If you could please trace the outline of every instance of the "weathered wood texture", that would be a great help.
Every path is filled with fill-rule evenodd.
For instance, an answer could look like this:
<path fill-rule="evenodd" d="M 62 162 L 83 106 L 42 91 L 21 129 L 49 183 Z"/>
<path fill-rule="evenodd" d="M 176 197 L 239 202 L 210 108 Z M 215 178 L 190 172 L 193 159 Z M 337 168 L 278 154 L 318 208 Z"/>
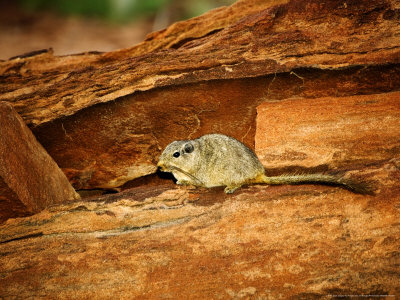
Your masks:
<path fill-rule="evenodd" d="M 117 187 L 134 178 L 153 173 L 158 155 L 164 146 L 174 139 L 193 138 L 205 133 L 217 131 L 231 135 L 245 142 L 251 148 L 254 144 L 256 107 L 265 100 L 298 97 L 346 96 L 394 91 L 400 89 L 399 3 L 393 0 L 379 1 L 265 1 L 248 0 L 236 2 L 233 6 L 215 10 L 197 18 L 175 24 L 165 30 L 151 34 L 143 43 L 131 48 L 109 53 L 90 53 L 72 56 L 56 57 L 47 52 L 34 56 L 15 59 L 0 63 L 0 99 L 11 103 L 30 126 L 36 126 L 33 132 L 78 189 Z"/>
<path fill-rule="evenodd" d="M 75 191 L 64 174 L 53 160 L 38 142 L 32 133 L 10 104 L 4 102 L 0 102 L 0 223 L 10 217 L 25 216 L 37 212 L 50 205 L 64 203 L 69 200 L 76 200 L 80 197 Z"/>

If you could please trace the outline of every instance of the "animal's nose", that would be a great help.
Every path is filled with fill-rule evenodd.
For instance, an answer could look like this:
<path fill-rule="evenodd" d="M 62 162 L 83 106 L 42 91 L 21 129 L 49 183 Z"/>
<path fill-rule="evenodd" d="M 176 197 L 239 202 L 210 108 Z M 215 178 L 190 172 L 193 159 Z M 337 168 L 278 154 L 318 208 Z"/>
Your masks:
<path fill-rule="evenodd" d="M 157 165 L 157 169 L 160 171 L 164 171 L 164 165 L 160 162 L 158 162 Z"/>

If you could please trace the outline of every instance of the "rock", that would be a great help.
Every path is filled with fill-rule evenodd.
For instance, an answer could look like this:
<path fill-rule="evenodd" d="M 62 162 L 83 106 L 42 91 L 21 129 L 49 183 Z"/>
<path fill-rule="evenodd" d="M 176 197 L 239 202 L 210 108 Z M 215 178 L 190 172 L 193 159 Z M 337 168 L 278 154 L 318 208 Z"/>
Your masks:
<path fill-rule="evenodd" d="M 56 119 L 101 102 L 108 102 L 132 93 L 166 86 L 173 86 L 216 79 L 245 78 L 285 72 L 298 68 L 336 69 L 358 65 L 374 65 L 400 62 L 400 50 L 397 37 L 399 30 L 395 0 L 354 1 L 345 4 L 333 0 L 320 3 L 313 0 L 272 1 L 247 0 L 239 1 L 232 6 L 211 11 L 203 16 L 175 24 L 164 30 L 150 35 L 143 43 L 128 49 L 101 54 L 91 53 L 55 58 L 50 51 L 27 57 L 20 57 L 4 62 L 0 66 L 1 81 L 0 100 L 13 102 L 27 123 L 36 125 Z"/>
<path fill-rule="evenodd" d="M 149 35 L 146 41 L 132 48 L 104 54 L 91 53 L 56 58 L 49 52 L 0 63 L 0 98 L 10 102 L 32 128 L 33 132 L 77 188 L 114 188 L 133 178 L 138 178 L 131 189 L 118 193 L 50 207 L 33 216 L 8 220 L 0 226 L 0 298 L 75 298 L 214 299 L 223 298 L 288 299 L 328 299 L 350 295 L 393 298 L 400 294 L 399 279 L 400 216 L 399 97 L 400 83 L 398 5 L 396 1 L 263 1 L 247 0 L 171 26 L 165 30 Z M 257 151 L 269 172 L 299 171 L 350 170 L 347 175 L 373 184 L 376 195 L 359 195 L 337 187 L 314 185 L 244 187 L 231 195 L 223 194 L 223 188 L 207 189 L 172 186 L 171 181 L 152 180 L 158 155 L 171 140 L 197 137 L 208 132 L 219 132 L 235 137 Z"/>
<path fill-rule="evenodd" d="M 217 9 L 197 18 L 177 23 L 162 31 L 150 34 L 145 41 L 131 48 L 108 53 L 84 53 L 80 55 L 57 57 L 48 51 L 17 58 L 0 63 L 0 100 L 10 102 L 32 128 L 33 132 L 66 174 L 76 189 L 115 188 L 130 180 L 154 173 L 156 160 L 165 145 L 176 139 L 194 138 L 205 133 L 218 132 L 234 136 L 254 149 L 256 107 L 265 101 L 297 97 L 316 98 L 330 96 L 347 96 L 390 92 L 399 88 L 400 84 L 398 35 L 399 31 L 396 1 L 353 1 L 344 3 L 336 1 L 267 1 L 245 0 L 228 7 Z"/>
<path fill-rule="evenodd" d="M 35 138 L 20 116 L 15 111 L 10 104 L 0 102 L 0 126 L 1 130 L 0 139 L 0 223 L 10 217 L 25 216 L 29 214 L 35 213 L 51 205 L 59 203 L 63 203 L 69 200 L 79 199 L 79 195 L 74 190 L 64 174 Z"/>
<path fill-rule="evenodd" d="M 398 282 L 400 257 L 399 250 L 400 160 L 391 161 L 358 171 L 363 175 L 376 181 L 378 189 L 375 196 L 357 195 L 340 188 L 314 185 L 290 186 L 254 186 L 240 189 L 232 195 L 226 195 L 221 188 L 205 190 L 161 185 L 153 187 L 138 187 L 121 193 L 53 207 L 33 216 L 21 219 L 9 219 L 0 229 L 0 296 L 6 298 L 39 296 L 45 298 L 77 298 L 206 299 L 256 298 L 265 299 L 330 299 L 335 295 L 398 295 L 400 291 Z"/>
<path fill-rule="evenodd" d="M 390 91 L 393 87 L 400 88 L 400 66 L 394 66 L 362 68 L 356 67 L 339 71 L 301 70 L 296 72 L 304 81 L 292 74 L 273 75 L 259 78 L 218 81 L 212 81 L 194 85 L 186 85 L 133 94 L 113 102 L 94 106 L 68 117 L 41 125 L 32 129 L 37 138 L 64 171 L 76 189 L 105 188 L 117 187 L 130 180 L 153 173 L 156 169 L 156 163 L 163 148 L 173 140 L 194 138 L 210 132 L 218 132 L 232 136 L 254 149 L 254 137 L 256 129 L 256 107 L 269 99 L 277 100 L 294 97 L 304 97 L 311 98 L 326 97 L 336 93 L 340 96 L 354 95 L 360 92 L 366 93 Z"/>
<path fill-rule="evenodd" d="M 284 100 L 277 102 L 266 102 L 260 105 L 257 110 L 256 154 L 267 169 L 281 169 L 295 166 L 309 168 L 325 166 L 330 169 L 345 168 L 355 168 L 389 160 L 400 156 L 400 92 L 380 94 L 361 95 L 346 97 L 327 97 L 312 99 L 301 98 Z"/>

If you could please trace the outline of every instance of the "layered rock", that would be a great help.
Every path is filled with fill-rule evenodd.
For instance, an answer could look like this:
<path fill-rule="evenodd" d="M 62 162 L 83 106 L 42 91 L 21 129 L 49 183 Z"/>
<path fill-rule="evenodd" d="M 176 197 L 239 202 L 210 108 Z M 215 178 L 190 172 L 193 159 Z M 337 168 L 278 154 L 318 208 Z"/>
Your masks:
<path fill-rule="evenodd" d="M 77 188 L 114 188 L 136 177 L 135 187 L 119 193 L 52 207 L 30 217 L 9 220 L 0 227 L 0 296 L 7 298 L 49 298 L 232 299 L 329 299 L 345 296 L 393 298 L 399 294 L 400 200 L 399 105 L 400 73 L 398 37 L 399 33 L 399 4 L 395 1 L 254 1 L 248 0 L 172 26 L 166 30 L 149 35 L 147 40 L 135 47 L 111 53 L 56 57 L 47 52 L 35 56 L 15 59 L 1 64 L 1 98 L 13 103 L 35 134 Z M 344 171 L 355 180 L 366 181 L 375 188 L 375 195 L 359 195 L 337 187 L 314 185 L 244 187 L 231 195 L 223 194 L 223 188 L 195 189 L 180 187 L 159 178 L 150 185 L 158 155 L 171 140 L 193 138 L 209 132 L 221 132 L 235 137 L 256 150 L 268 172 L 275 175 L 289 172 Z"/>
<path fill-rule="evenodd" d="M 272 187 L 256 186 L 239 189 L 234 195 L 227 195 L 219 188 L 209 190 L 177 188 L 161 185 L 151 188 L 138 187 L 123 193 L 52 208 L 29 218 L 10 220 L 0 228 L 0 295 L 6 298 L 38 296 L 46 298 L 129 298 L 152 299 L 168 298 L 177 299 L 230 299 L 235 298 L 330 299 L 335 295 L 398 295 L 400 291 L 398 282 L 399 248 L 400 161 L 392 161 L 360 171 L 367 178 L 374 178 L 379 189 L 375 196 L 357 195 L 340 188 L 309 185 Z"/>
<path fill-rule="evenodd" d="M 232 135 L 250 146 L 254 145 L 256 106 L 266 100 L 293 97 L 316 97 L 378 93 L 396 90 L 399 86 L 398 6 L 396 1 L 352 1 L 348 3 L 333 1 L 248 1 L 239 1 L 232 6 L 215 10 L 197 18 L 175 24 L 165 30 L 151 34 L 144 42 L 132 48 L 103 54 L 95 53 L 58 57 L 46 52 L 31 56 L 17 58 L 0 64 L 0 100 L 10 101 L 30 126 L 36 126 L 34 133 L 78 189 L 119 187 L 125 182 L 154 172 L 156 160 L 162 148 L 171 141 L 180 138 L 192 138 L 208 132 L 219 132 Z"/>
<path fill-rule="evenodd" d="M 312 99 L 288 99 L 278 102 L 266 101 L 257 108 L 256 154 L 267 169 L 282 169 L 295 166 L 306 168 L 312 168 L 324 166 L 330 169 L 357 168 L 386 161 L 400 157 L 400 92 L 365 95 L 346 97 L 328 97 Z"/>

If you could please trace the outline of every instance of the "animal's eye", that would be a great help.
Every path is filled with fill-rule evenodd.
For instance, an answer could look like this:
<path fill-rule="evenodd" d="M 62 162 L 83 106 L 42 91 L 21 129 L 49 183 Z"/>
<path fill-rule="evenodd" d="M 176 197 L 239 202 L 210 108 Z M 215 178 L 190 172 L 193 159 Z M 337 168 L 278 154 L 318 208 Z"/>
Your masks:
<path fill-rule="evenodd" d="M 175 152 L 174 154 L 173 152 L 173 157 L 177 158 L 181 155 L 180 154 L 179 152 Z"/>

